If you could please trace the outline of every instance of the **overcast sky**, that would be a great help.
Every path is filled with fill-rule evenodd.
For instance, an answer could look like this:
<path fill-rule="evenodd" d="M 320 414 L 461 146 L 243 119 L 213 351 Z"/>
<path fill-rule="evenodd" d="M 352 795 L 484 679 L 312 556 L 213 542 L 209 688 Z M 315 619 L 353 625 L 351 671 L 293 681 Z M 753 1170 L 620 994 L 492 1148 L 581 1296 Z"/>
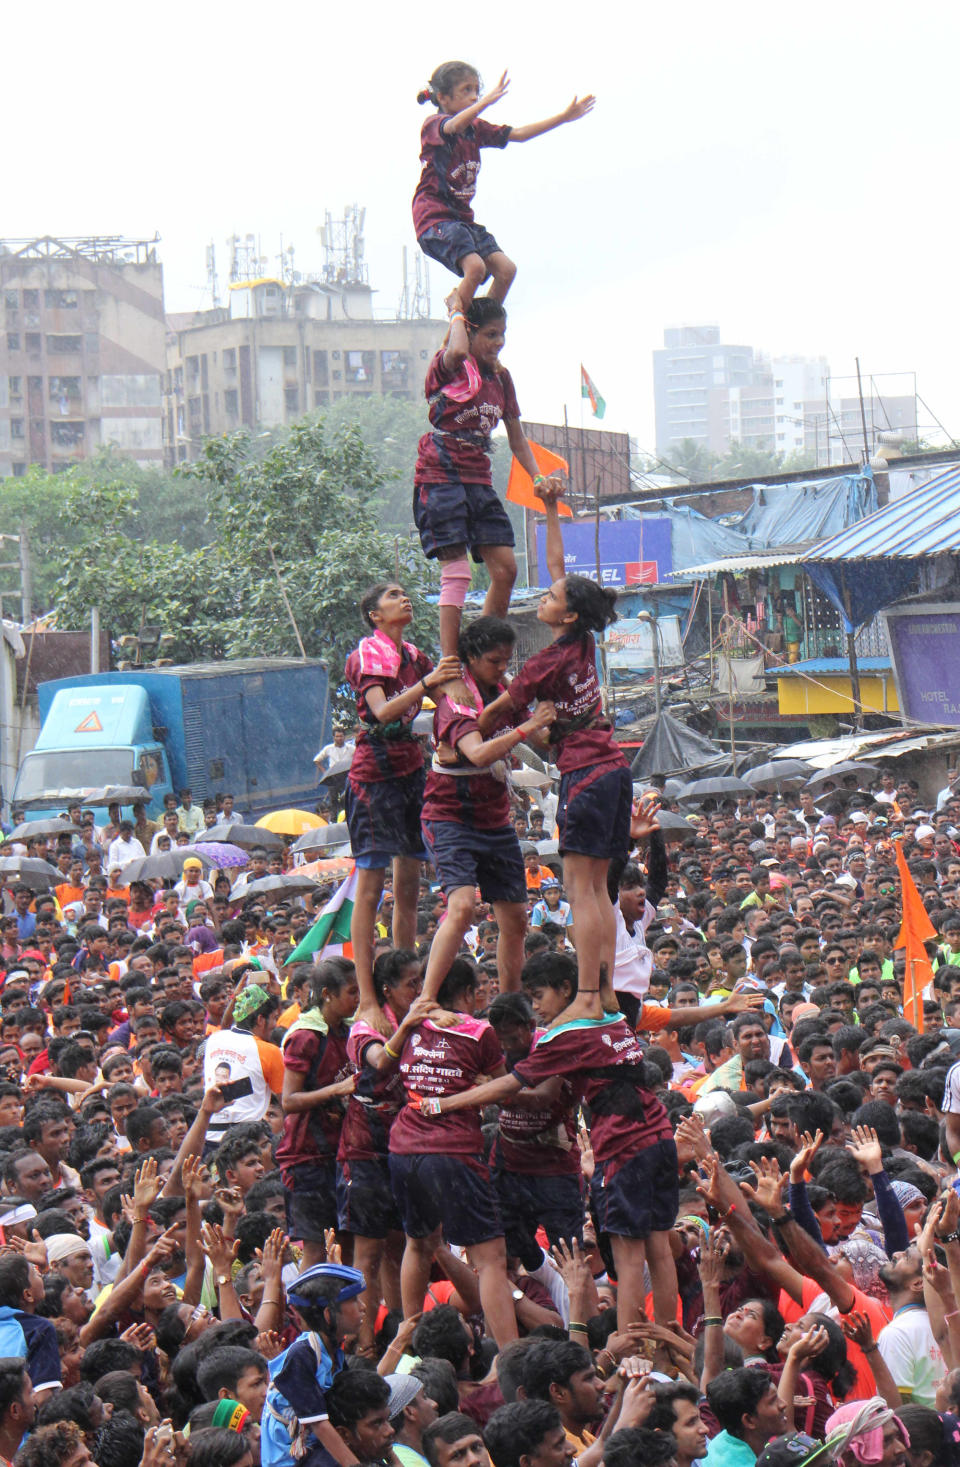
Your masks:
<path fill-rule="evenodd" d="M 525 123 L 558 111 L 578 91 L 598 94 L 594 115 L 535 141 L 484 155 L 475 212 L 518 264 L 505 354 L 526 417 L 579 422 L 579 362 L 583 360 L 609 405 L 603 426 L 632 432 L 644 447 L 654 447 L 651 353 L 667 324 L 718 322 L 724 338 L 778 354 L 827 355 L 835 377 L 851 372 L 857 353 L 866 373 L 916 371 L 920 394 L 953 434 L 960 435 L 956 306 L 957 57 L 960 10 L 955 3 L 842 0 L 779 6 L 736 0 L 731 4 L 520 0 L 501 7 L 288 3 L 277 7 L 170 0 L 161 8 L 105 2 L 90 10 L 54 0 L 41 10 L 11 7 L 5 19 L 3 235 L 161 234 L 168 310 L 206 305 L 204 250 L 212 239 L 225 284 L 228 235 L 256 232 L 267 255 L 292 242 L 304 271 L 320 268 L 319 223 L 350 201 L 365 205 L 367 253 L 378 307 L 396 306 L 403 244 L 416 250 L 408 204 L 418 176 L 419 129 L 426 115 L 414 96 L 436 64 L 456 56 L 473 62 L 488 83 L 509 67 L 511 94 L 487 114 L 491 121 Z M 431 264 L 433 307 L 439 308 L 452 277 Z"/>

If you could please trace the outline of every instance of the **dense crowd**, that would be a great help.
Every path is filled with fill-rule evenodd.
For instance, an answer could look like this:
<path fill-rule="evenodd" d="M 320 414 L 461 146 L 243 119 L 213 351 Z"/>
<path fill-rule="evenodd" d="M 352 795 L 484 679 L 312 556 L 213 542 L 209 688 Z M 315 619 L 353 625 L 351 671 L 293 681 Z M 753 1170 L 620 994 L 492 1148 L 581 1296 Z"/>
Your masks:
<path fill-rule="evenodd" d="M 510 825 L 523 853 L 526 902 L 518 985 L 500 984 L 494 909 L 477 902 L 433 1000 L 420 993 L 431 952 L 451 917 L 433 867 L 422 867 L 411 947 L 393 945 L 390 871 L 376 915 L 372 970 L 377 1012 L 363 1012 L 355 965 L 345 956 L 286 963 L 314 916 L 300 901 L 247 897 L 235 872 L 220 894 L 188 865 L 180 882 L 123 888 L 107 854 L 114 840 L 138 839 L 117 820 L 27 847 L 59 865 L 65 881 L 48 893 L 8 886 L 0 958 L 0 1460 L 25 1467 L 191 1464 L 395 1463 L 409 1467 L 542 1467 L 710 1463 L 783 1467 L 827 1455 L 853 1463 L 936 1467 L 957 1457 L 960 1405 L 960 1096 L 952 1067 L 960 1048 L 960 803 L 951 785 L 926 809 L 915 784 L 884 774 L 874 787 L 850 774 L 819 796 L 762 797 L 693 814 L 691 832 L 665 845 L 652 792 L 634 808 L 632 858 L 617 874 L 616 1013 L 563 1021 L 577 994 L 581 941 L 559 858 L 536 850 L 557 816 L 553 788 L 511 791 Z M 899 843 L 935 931 L 921 1028 L 904 1018 Z M 172 843 L 201 839 L 188 797 L 171 811 Z"/>

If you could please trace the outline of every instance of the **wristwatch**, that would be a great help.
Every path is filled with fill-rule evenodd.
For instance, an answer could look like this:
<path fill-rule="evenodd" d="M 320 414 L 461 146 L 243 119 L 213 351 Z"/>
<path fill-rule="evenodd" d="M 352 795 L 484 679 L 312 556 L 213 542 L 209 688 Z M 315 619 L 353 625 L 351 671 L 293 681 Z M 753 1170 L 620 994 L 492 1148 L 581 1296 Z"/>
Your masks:
<path fill-rule="evenodd" d="M 523 1292 L 518 1288 L 514 1288 L 512 1291 L 512 1297 L 514 1301 L 520 1301 L 525 1297 Z"/>
<path fill-rule="evenodd" d="M 216 1274 L 216 1282 L 219 1287 L 221 1287 L 231 1282 L 231 1274 Z"/>

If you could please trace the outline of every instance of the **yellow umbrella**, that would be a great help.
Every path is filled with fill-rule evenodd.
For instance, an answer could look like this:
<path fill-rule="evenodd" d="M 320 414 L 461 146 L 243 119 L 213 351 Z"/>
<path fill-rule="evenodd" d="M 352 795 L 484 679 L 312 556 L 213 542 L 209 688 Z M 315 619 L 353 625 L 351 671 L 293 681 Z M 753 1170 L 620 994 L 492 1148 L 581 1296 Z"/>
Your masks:
<path fill-rule="evenodd" d="M 269 829 L 275 833 L 296 836 L 302 835 L 306 831 L 324 826 L 328 823 L 321 816 L 299 809 L 288 809 L 268 814 L 255 821 L 258 827 Z"/>

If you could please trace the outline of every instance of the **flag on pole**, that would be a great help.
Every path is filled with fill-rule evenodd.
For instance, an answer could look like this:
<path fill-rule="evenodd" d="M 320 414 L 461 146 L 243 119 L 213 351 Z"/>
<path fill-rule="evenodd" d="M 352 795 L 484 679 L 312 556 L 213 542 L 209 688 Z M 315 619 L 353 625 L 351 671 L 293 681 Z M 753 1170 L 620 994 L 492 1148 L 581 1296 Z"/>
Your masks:
<path fill-rule="evenodd" d="M 933 983 L 933 968 L 924 946 L 924 941 L 937 936 L 909 869 L 903 852 L 902 843 L 899 839 L 895 842 L 895 855 L 901 883 L 902 909 L 902 925 L 894 946 L 905 949 L 906 958 L 903 993 L 903 1014 L 919 1033 L 924 1033 L 923 1010 L 923 990 Z"/>
<path fill-rule="evenodd" d="M 357 868 L 355 867 L 337 889 L 316 920 L 287 959 L 284 966 L 307 960 L 317 954 L 321 957 L 332 947 L 339 953 L 350 941 L 350 928 L 357 887 Z"/>
<path fill-rule="evenodd" d="M 581 398 L 589 400 L 593 416 L 601 420 L 604 416 L 606 404 L 588 373 L 581 362 Z"/>
<path fill-rule="evenodd" d="M 506 494 L 507 500 L 534 511 L 544 512 L 544 504 L 537 495 L 532 479 L 516 458 L 512 458 Z M 569 471 L 566 460 L 535 442 L 527 440 L 540 472 L 547 476 L 559 469 L 565 474 Z M 561 500 L 558 505 L 559 516 L 572 517 L 573 510 Z"/>

